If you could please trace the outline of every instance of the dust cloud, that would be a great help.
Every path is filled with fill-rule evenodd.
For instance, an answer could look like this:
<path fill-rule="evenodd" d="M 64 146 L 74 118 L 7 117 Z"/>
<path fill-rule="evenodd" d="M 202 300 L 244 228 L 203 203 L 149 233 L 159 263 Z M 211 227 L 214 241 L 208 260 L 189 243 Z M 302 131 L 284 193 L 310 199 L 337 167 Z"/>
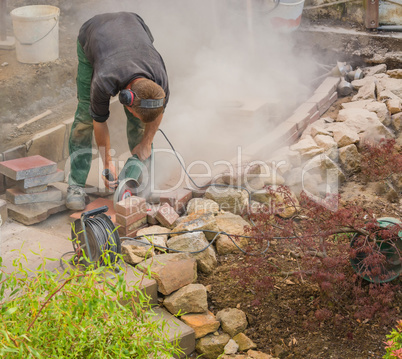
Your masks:
<path fill-rule="evenodd" d="M 97 13 L 121 11 L 137 12 L 149 26 L 155 39 L 154 45 L 164 58 L 169 75 L 171 94 L 169 103 L 161 126 L 185 161 L 186 168 L 193 161 L 207 161 L 211 167 L 214 161 L 231 160 L 237 155 L 239 145 L 244 148 L 255 140 L 270 132 L 277 122 L 284 118 L 301 102 L 310 96 L 309 84 L 314 72 L 314 64 L 310 55 L 297 51 L 292 35 L 275 31 L 271 26 L 269 10 L 273 7 L 273 2 L 261 0 L 174 0 L 166 1 L 160 0 L 140 1 L 125 0 L 119 1 L 96 1 L 96 7 L 92 6 L 77 15 L 81 23 Z M 163 173 L 163 181 L 179 168 L 175 158 L 165 153 L 159 159 L 155 156 L 159 173 Z M 254 110 L 268 103 L 267 111 L 259 111 L 262 115 L 251 118 L 246 109 Z M 169 148 L 161 135 L 157 134 L 155 140 L 156 147 Z M 266 160 L 269 154 L 263 154 L 259 160 Z"/>

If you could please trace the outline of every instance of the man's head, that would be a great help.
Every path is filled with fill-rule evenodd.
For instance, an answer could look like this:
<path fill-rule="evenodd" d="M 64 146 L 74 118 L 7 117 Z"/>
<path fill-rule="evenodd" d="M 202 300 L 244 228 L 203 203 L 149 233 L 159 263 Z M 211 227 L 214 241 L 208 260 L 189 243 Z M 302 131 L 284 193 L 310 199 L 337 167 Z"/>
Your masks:
<path fill-rule="evenodd" d="M 145 108 L 141 106 L 141 100 L 152 99 L 165 99 L 165 93 L 163 89 L 159 85 L 152 81 L 144 78 L 140 78 L 133 81 L 128 87 L 135 95 L 133 103 L 131 106 L 127 106 L 128 110 L 138 117 L 142 122 L 147 123 L 154 121 L 164 110 L 164 107 L 162 106 L 154 108 Z"/>

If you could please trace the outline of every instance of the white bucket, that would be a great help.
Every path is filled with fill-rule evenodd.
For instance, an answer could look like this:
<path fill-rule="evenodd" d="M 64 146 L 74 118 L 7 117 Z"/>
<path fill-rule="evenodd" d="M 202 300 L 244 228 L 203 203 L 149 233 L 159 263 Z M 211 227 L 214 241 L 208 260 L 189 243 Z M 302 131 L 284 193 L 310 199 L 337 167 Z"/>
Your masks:
<path fill-rule="evenodd" d="M 52 61 L 56 60 L 59 56 L 59 20 L 60 10 L 58 7 L 46 5 L 32 5 L 18 8 L 11 11 L 14 34 L 16 41 L 16 53 L 18 61 L 24 63 L 36 63 Z"/>
<path fill-rule="evenodd" d="M 302 13 L 304 5 L 304 0 L 280 0 L 279 4 L 270 14 L 270 21 L 273 27 L 278 30 L 282 32 L 291 32 L 297 30 L 300 25 L 301 21 Z"/>

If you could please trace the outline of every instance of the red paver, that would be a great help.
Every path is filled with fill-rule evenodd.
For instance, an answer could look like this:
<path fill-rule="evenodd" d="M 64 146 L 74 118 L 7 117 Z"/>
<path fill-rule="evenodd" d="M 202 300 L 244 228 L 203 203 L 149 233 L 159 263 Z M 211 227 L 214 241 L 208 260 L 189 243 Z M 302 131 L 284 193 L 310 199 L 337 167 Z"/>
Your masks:
<path fill-rule="evenodd" d="M 25 157 L 6 161 L 0 162 L 0 173 L 1 173 L 10 178 L 16 180 L 21 180 L 32 177 L 41 176 L 57 172 L 57 164 L 39 155 L 34 156 Z"/>
<path fill-rule="evenodd" d="M 70 214 L 70 218 L 75 219 L 80 219 L 82 213 L 87 211 L 101 207 L 105 205 L 108 207 L 108 211 L 104 214 L 110 216 L 112 222 L 116 224 L 116 215 L 114 208 L 113 201 L 108 199 L 103 198 L 99 198 L 92 202 L 87 205 L 84 211 L 76 212 L 71 215 Z"/>
<path fill-rule="evenodd" d="M 166 227 L 168 227 L 172 226 L 179 217 L 179 216 L 172 206 L 171 207 L 168 203 L 164 203 L 159 209 L 156 214 L 155 218 L 157 219 L 159 223 Z"/>
<path fill-rule="evenodd" d="M 318 120 L 320 118 L 320 114 L 319 111 L 315 112 L 310 118 L 310 119 L 309 123 L 311 124 Z"/>
<path fill-rule="evenodd" d="M 145 212 L 136 212 L 138 213 L 134 213 L 128 216 L 124 216 L 118 213 L 116 213 L 116 223 L 122 226 L 129 226 L 134 223 L 142 219 L 147 216 L 147 213 Z"/>
<path fill-rule="evenodd" d="M 148 224 L 152 225 L 156 225 L 159 223 L 156 219 L 155 217 L 159 209 L 160 205 L 147 204 L 147 220 Z"/>
<path fill-rule="evenodd" d="M 185 212 L 187 202 L 193 197 L 192 191 L 182 188 L 184 189 L 180 189 L 162 194 L 160 197 L 160 203 L 162 204 L 167 203 L 172 207 L 174 208 L 177 213 L 182 214 Z"/>
<path fill-rule="evenodd" d="M 287 122 L 290 122 L 295 123 L 299 132 L 304 131 L 307 126 L 308 126 L 311 115 L 308 113 L 297 112 L 290 116 L 287 120 Z"/>
<path fill-rule="evenodd" d="M 338 85 L 341 79 L 339 78 L 341 77 L 336 77 L 328 76 L 315 91 L 315 93 L 326 93 L 329 95 L 330 95 L 335 91 L 336 91 Z"/>
<path fill-rule="evenodd" d="M 117 229 L 119 236 L 125 237 L 129 237 L 131 238 L 136 236 L 139 230 L 144 228 L 148 227 L 148 224 L 145 224 L 131 231 L 126 227 L 121 227 L 123 226 L 118 227 Z"/>
<path fill-rule="evenodd" d="M 202 188 L 195 187 L 194 184 L 190 184 L 192 185 L 188 188 L 185 188 L 192 192 L 192 197 L 195 198 L 200 198 L 204 196 L 206 191 L 207 191 L 208 187 L 212 182 L 212 178 L 205 178 L 199 179 L 195 178 L 194 180 L 197 185 L 198 186 Z"/>
<path fill-rule="evenodd" d="M 135 213 L 140 212 L 146 213 L 147 209 L 146 207 L 146 203 L 144 198 L 135 196 L 130 196 L 132 197 L 128 197 L 121 201 L 116 203 L 115 206 L 115 211 L 123 216 L 128 216 Z"/>

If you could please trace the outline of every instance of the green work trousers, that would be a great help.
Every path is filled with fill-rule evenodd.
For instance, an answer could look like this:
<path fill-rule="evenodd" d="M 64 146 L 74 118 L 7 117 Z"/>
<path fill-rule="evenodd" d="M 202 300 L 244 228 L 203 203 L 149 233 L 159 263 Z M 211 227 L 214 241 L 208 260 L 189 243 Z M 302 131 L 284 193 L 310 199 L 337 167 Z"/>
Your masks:
<path fill-rule="evenodd" d="M 90 91 L 93 68 L 87 58 L 80 44 L 77 40 L 78 67 L 77 76 L 77 92 L 78 104 L 71 130 L 69 140 L 69 149 L 71 168 L 68 183 L 71 185 L 85 186 L 92 160 L 93 120 L 89 112 L 90 104 Z M 127 119 L 127 124 L 126 129 L 129 148 L 131 152 L 134 147 L 140 143 L 144 133 L 144 124 L 137 118 L 124 108 Z"/>

